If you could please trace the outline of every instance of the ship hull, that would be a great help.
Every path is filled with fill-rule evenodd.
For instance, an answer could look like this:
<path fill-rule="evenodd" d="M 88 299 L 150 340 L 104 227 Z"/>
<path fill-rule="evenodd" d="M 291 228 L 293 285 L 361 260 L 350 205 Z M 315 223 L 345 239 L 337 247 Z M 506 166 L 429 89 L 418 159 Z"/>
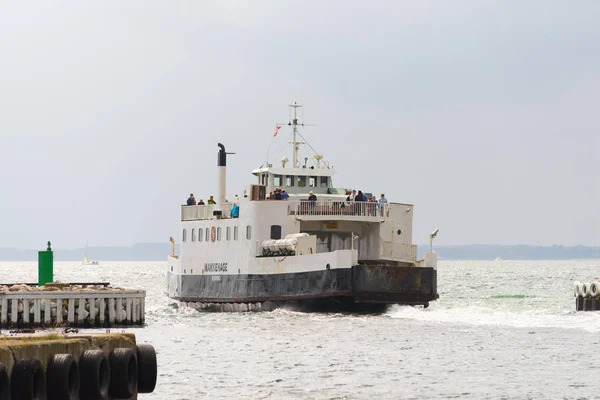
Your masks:
<path fill-rule="evenodd" d="M 186 302 L 231 303 L 249 303 L 270 301 L 275 302 L 303 302 L 310 303 L 332 301 L 347 304 L 398 304 L 425 305 L 438 298 L 437 289 L 437 271 L 431 268 L 379 265 L 358 265 L 347 268 L 291 273 L 267 274 L 179 275 L 168 271 L 168 295 L 173 299 Z"/>

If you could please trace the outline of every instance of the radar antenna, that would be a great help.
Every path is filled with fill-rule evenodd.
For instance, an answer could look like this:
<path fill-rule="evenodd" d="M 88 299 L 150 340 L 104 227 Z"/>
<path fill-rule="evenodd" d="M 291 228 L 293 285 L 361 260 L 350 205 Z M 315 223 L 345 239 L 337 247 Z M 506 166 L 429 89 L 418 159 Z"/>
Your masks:
<path fill-rule="evenodd" d="M 315 125 L 304 124 L 303 122 L 299 123 L 298 121 L 297 110 L 303 106 L 294 101 L 294 104 L 288 106 L 293 109 L 293 117 L 290 122 L 288 122 L 287 126 L 292 126 L 293 130 L 293 134 L 292 141 L 289 143 L 293 145 L 293 157 L 292 162 L 293 168 L 300 168 L 300 163 L 298 158 L 298 154 L 299 150 L 301 144 L 305 144 L 305 142 L 297 141 L 298 130 L 297 129 L 298 126 L 313 126 Z"/>

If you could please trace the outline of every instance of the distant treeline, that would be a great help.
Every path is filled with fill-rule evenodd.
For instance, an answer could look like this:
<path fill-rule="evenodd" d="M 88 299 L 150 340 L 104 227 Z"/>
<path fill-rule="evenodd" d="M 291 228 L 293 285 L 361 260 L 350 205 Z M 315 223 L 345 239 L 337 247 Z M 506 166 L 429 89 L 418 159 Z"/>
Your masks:
<path fill-rule="evenodd" d="M 459 246 L 435 246 L 435 250 L 441 259 L 452 260 L 492 260 L 498 258 L 506 260 L 550 260 L 573 259 L 600 259 L 600 247 L 576 246 L 569 247 L 557 245 L 553 246 L 499 245 L 461 245 Z M 171 245 L 167 243 L 143 243 L 128 247 L 90 247 L 87 252 L 90 259 L 100 261 L 166 261 L 167 255 L 171 253 Z M 25 250 L 16 248 L 0 247 L 0 261 L 37 261 L 37 250 Z M 54 256 L 56 261 L 75 261 L 83 259 L 84 249 L 54 249 Z M 428 245 L 419 245 L 419 258 L 423 257 L 424 252 L 428 250 Z M 175 252 L 179 253 L 178 245 Z"/>
<path fill-rule="evenodd" d="M 460 245 L 458 246 L 435 246 L 434 249 L 438 254 L 439 258 L 451 260 L 493 260 L 497 258 L 508 260 L 552 260 L 575 259 L 600 259 L 600 247 L 578 246 L 572 246 L 568 247 L 559 245 L 547 246 L 511 245 Z M 428 246 L 424 245 L 419 246 L 419 259 L 423 256 L 424 252 L 428 251 Z"/>

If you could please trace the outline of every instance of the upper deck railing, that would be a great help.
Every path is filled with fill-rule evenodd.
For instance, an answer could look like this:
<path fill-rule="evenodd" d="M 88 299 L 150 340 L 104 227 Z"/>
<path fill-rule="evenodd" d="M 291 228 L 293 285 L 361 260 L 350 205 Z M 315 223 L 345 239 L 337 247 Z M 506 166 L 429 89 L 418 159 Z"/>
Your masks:
<path fill-rule="evenodd" d="M 214 205 L 201 205 L 189 206 L 183 205 L 181 208 L 181 220 L 184 221 L 201 220 L 205 220 L 221 218 L 230 218 L 230 216 L 233 204 L 231 203 L 226 203 L 220 206 Z M 219 210 L 221 211 L 221 216 L 214 215 L 214 211 Z"/>
<path fill-rule="evenodd" d="M 322 216 L 345 217 L 355 217 L 380 219 L 389 217 L 389 203 L 381 204 L 377 202 L 332 201 L 318 201 L 301 200 L 297 201 L 288 201 L 288 215 L 303 216 Z"/>

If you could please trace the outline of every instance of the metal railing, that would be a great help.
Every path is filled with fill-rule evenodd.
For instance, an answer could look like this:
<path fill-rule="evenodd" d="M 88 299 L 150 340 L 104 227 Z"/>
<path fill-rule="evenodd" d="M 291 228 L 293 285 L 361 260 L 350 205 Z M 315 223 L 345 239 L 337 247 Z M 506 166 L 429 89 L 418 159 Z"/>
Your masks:
<path fill-rule="evenodd" d="M 299 201 L 289 201 L 288 208 L 288 215 L 304 216 L 337 216 L 341 217 L 346 216 L 353 216 L 379 218 L 385 218 L 389 217 L 389 204 L 385 203 L 381 204 L 377 202 L 364 202 L 342 201 L 317 201 L 301 200 Z"/>
<path fill-rule="evenodd" d="M 190 206 L 182 205 L 181 210 L 181 221 L 202 220 L 215 219 L 218 217 L 214 215 L 214 210 L 221 210 L 221 214 L 220 218 L 230 218 L 230 214 L 234 203 L 226 203 L 221 206 L 215 205 L 202 205 Z"/>

